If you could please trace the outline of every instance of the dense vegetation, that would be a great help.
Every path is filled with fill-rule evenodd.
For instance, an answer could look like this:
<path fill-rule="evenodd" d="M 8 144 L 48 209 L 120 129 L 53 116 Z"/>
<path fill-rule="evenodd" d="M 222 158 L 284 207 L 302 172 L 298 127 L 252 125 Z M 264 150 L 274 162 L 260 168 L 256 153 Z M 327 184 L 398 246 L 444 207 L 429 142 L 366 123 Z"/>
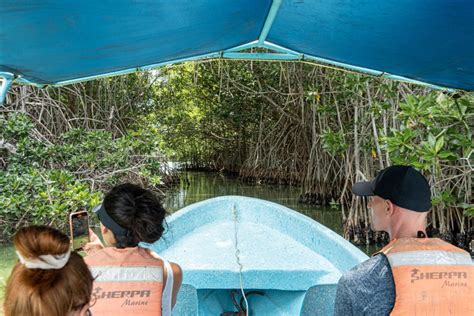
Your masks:
<path fill-rule="evenodd" d="M 238 172 L 242 177 L 258 181 L 302 184 L 301 201 L 342 207 L 346 225 L 346 236 L 357 242 L 371 242 L 378 238 L 369 230 L 368 217 L 364 204 L 350 193 L 351 184 L 360 179 L 373 177 L 378 170 L 393 164 L 412 164 L 423 172 L 429 179 L 433 189 L 433 210 L 430 222 L 432 232 L 466 247 L 473 235 L 473 222 L 465 217 L 474 213 L 472 193 L 473 129 L 474 97 L 467 95 L 453 95 L 417 86 L 323 68 L 303 63 L 266 63 L 216 61 L 163 69 L 160 82 L 156 84 L 154 109 L 146 119 L 160 131 L 165 143 L 179 160 L 188 162 L 191 166 Z"/>
<path fill-rule="evenodd" d="M 474 233 L 472 216 L 474 212 L 472 192 L 474 98 L 468 95 L 444 93 L 417 86 L 335 70 L 304 63 L 279 63 L 218 60 L 165 67 L 156 72 L 106 79 L 60 88 L 38 90 L 31 87 L 15 87 L 1 120 L 3 170 L 1 175 L 0 208 L 7 210 L 1 219 L 5 237 L 14 229 L 13 224 L 57 219 L 56 224 L 63 221 L 68 211 L 83 207 L 89 207 L 100 199 L 100 191 L 114 183 L 130 177 L 156 187 L 172 181 L 163 170 L 164 155 L 170 160 L 183 162 L 189 167 L 238 172 L 243 179 L 301 185 L 301 200 L 308 203 L 329 204 L 343 212 L 346 236 L 356 242 L 365 243 L 383 239 L 383 235 L 376 235 L 369 229 L 367 212 L 363 202 L 350 193 L 350 184 L 361 179 L 373 177 L 378 170 L 393 164 L 408 163 L 418 168 L 428 177 L 433 189 L 433 211 L 430 220 L 430 231 L 466 248 Z"/>
<path fill-rule="evenodd" d="M 8 242 L 11 236 L 19 227 L 29 224 L 49 224 L 67 232 L 69 212 L 88 209 L 100 203 L 103 192 L 119 182 L 128 181 L 142 184 L 160 192 L 163 187 L 171 185 L 175 180 L 175 174 L 168 169 L 160 149 L 160 137 L 151 129 L 136 125 L 133 119 L 135 106 L 127 108 L 120 98 L 120 93 L 128 99 L 131 95 L 124 92 L 136 88 L 135 84 L 141 81 L 140 85 L 148 83 L 148 79 L 135 76 L 119 79 L 110 79 L 89 83 L 89 87 L 80 85 L 60 89 L 39 91 L 30 87 L 16 88 L 8 105 L 0 114 L 0 242 Z M 100 99 L 104 96 L 96 95 L 97 90 L 101 90 L 111 99 Z"/>

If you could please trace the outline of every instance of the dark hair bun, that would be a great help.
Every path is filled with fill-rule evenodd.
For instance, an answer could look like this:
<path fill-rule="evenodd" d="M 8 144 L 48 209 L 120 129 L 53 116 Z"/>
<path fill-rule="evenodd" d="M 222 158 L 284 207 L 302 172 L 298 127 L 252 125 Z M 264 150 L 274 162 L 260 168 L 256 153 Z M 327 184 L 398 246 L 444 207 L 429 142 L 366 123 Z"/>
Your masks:
<path fill-rule="evenodd" d="M 153 192 L 144 189 L 134 184 L 127 183 L 115 187 L 104 197 L 104 207 L 108 214 L 121 226 L 129 230 L 126 236 L 115 236 L 118 248 L 129 247 L 134 247 L 141 241 L 152 243 L 158 240 L 162 235 L 164 231 L 164 224 L 166 213 L 159 200 Z"/>

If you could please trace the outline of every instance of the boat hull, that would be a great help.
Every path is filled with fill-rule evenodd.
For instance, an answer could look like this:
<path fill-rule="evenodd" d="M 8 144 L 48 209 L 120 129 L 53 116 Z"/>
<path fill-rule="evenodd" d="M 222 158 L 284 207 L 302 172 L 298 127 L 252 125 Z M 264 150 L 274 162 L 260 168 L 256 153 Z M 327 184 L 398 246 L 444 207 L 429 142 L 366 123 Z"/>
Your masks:
<path fill-rule="evenodd" d="M 227 196 L 210 199 L 191 205 L 175 213 L 168 218 L 168 231 L 156 244 L 144 244 L 168 260 L 179 263 L 183 270 L 183 285 L 173 311 L 173 315 L 218 315 L 225 312 L 237 311 L 236 305 L 248 306 L 251 315 L 332 315 L 337 282 L 343 273 L 369 257 L 330 229 L 299 213 L 278 204 L 258 199 L 238 196 Z M 242 296 L 242 292 L 246 293 L 247 304 Z"/>

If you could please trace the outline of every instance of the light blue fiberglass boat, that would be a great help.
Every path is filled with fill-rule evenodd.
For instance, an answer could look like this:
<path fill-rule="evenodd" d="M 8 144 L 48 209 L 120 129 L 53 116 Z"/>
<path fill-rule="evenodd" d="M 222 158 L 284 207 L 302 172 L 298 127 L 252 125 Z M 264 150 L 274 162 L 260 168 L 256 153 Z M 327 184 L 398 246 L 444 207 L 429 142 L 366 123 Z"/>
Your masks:
<path fill-rule="evenodd" d="M 168 260 L 178 262 L 184 271 L 183 285 L 178 297 L 178 301 L 173 313 L 175 315 L 218 315 L 246 308 L 250 315 L 332 315 L 337 284 L 339 279 L 344 272 L 368 258 L 364 253 L 330 229 L 305 216 L 279 204 L 258 199 L 238 196 L 224 196 L 203 201 L 189 206 L 170 216 L 168 220 L 169 229 L 162 239 L 153 245 L 145 245 L 154 250 Z M 242 290 L 246 294 L 247 306 L 242 295 Z"/>

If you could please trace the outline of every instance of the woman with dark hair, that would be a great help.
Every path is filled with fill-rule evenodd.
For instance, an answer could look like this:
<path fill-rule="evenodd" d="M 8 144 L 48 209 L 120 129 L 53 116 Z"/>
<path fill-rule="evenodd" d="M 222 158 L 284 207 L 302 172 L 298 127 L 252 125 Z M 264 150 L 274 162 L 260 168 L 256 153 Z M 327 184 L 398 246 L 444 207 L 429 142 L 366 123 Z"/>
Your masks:
<path fill-rule="evenodd" d="M 166 212 L 157 198 L 152 192 L 132 184 L 123 184 L 113 188 L 105 197 L 103 203 L 94 209 L 101 223 L 101 231 L 105 244 L 105 248 L 96 235 L 92 233 L 91 242 L 85 245 L 84 249 L 88 255 L 85 259 L 90 268 L 95 279 L 94 284 L 94 291 L 97 301 L 92 310 L 100 315 L 171 315 L 171 309 L 175 303 L 182 279 L 182 271 L 177 263 L 169 263 L 152 251 L 139 247 L 139 242 L 155 243 L 163 235 Z"/>
<path fill-rule="evenodd" d="M 70 242 L 68 237 L 58 230 L 44 226 L 32 226 L 22 228 L 15 234 L 13 241 L 19 260 L 15 265 L 7 282 L 5 295 L 4 310 L 6 316 L 24 315 L 35 316 L 83 316 L 90 315 L 89 306 L 91 298 L 93 279 L 91 274 L 82 257 L 76 253 L 70 251 Z"/>

